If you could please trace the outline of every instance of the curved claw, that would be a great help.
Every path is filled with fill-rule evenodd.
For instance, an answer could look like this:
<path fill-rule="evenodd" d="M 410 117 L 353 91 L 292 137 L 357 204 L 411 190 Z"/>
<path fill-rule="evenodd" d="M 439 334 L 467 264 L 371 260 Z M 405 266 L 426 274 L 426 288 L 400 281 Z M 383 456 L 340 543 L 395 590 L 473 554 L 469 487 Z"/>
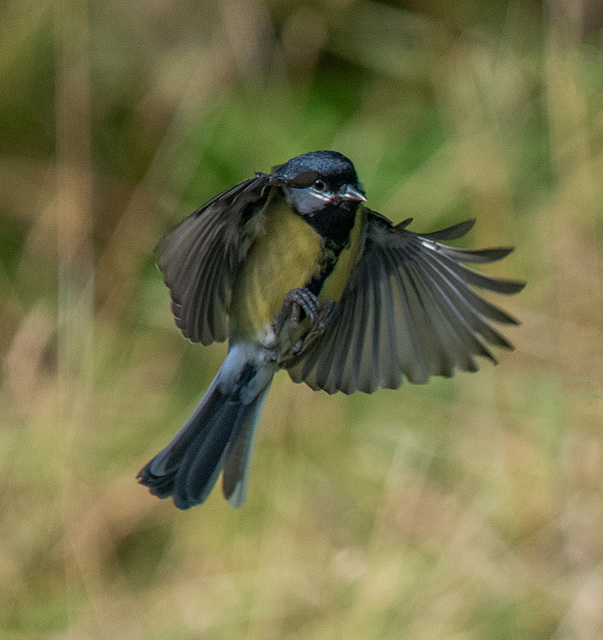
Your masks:
<path fill-rule="evenodd" d="M 316 324 L 319 314 L 319 302 L 316 296 L 312 292 L 305 288 L 297 288 L 289 291 L 286 296 L 284 301 L 276 323 L 277 333 L 281 330 L 288 318 L 291 327 L 296 328 L 299 324 L 301 317 L 301 310 L 309 318 L 313 326 Z"/>
<path fill-rule="evenodd" d="M 279 334 L 288 321 L 289 329 L 296 329 L 303 318 L 300 318 L 302 311 L 310 321 L 310 326 L 303 334 L 295 337 L 295 343 L 289 346 L 291 356 L 302 352 L 317 338 L 323 334 L 335 316 L 339 306 L 337 302 L 328 301 L 321 304 L 316 296 L 306 288 L 299 288 L 289 291 L 284 301 L 275 326 L 275 331 Z"/>

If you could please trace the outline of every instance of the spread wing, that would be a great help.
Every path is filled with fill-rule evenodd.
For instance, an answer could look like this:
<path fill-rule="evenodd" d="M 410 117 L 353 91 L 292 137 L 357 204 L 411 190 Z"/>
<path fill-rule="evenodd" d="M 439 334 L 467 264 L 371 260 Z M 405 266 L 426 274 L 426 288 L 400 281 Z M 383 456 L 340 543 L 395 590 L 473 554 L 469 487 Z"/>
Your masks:
<path fill-rule="evenodd" d="M 411 383 L 423 384 L 433 375 L 450 377 L 455 370 L 476 371 L 475 355 L 497 361 L 484 343 L 508 349 L 514 347 L 491 325 L 491 321 L 506 324 L 519 324 L 515 319 L 474 292 L 471 286 L 506 295 L 519 292 L 525 283 L 488 277 L 467 269 L 462 263 L 489 263 L 502 259 L 513 250 L 508 248 L 465 250 L 442 244 L 438 240 L 451 240 L 463 236 L 475 223 L 471 220 L 437 232 L 418 234 L 405 229 L 410 220 L 396 226 L 378 213 L 368 210 L 367 239 L 363 254 L 354 268 L 335 317 L 324 334 L 286 366 L 294 382 L 305 382 L 312 388 L 333 393 L 338 390 L 348 394 L 358 390 L 370 393 L 379 388 L 398 388 L 404 375 Z"/>
<path fill-rule="evenodd" d="M 170 291 L 173 312 L 176 323 L 184 335 L 192 341 L 207 345 L 214 341 L 224 341 L 228 334 L 228 311 L 233 277 L 237 266 L 244 257 L 261 222 L 256 214 L 267 197 L 266 188 L 270 183 L 270 175 L 258 174 L 253 178 L 249 179 L 215 197 L 191 215 L 160 241 L 156 249 L 157 263 L 163 274 L 163 278 Z"/>

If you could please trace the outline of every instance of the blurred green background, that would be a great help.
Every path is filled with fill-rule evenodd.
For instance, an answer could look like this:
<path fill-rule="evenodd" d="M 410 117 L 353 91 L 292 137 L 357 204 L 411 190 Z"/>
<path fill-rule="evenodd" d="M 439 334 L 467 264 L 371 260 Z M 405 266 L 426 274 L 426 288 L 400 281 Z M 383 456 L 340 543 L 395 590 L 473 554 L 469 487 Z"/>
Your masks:
<path fill-rule="evenodd" d="M 487 0 L 385 2 L 272 0 L 40 2 L 6 0 L 0 9 L 0 355 L 0 637 L 10 639 L 456 639 L 598 639 L 603 637 L 603 68 L 600 3 Z M 204 506 L 183 513 L 152 496 L 134 480 L 138 469 L 170 440 L 184 422 L 224 358 L 225 345 L 200 348 L 182 339 L 170 316 L 169 297 L 153 261 L 152 248 L 166 230 L 220 190 L 304 151 L 333 148 L 353 159 L 373 207 L 396 221 L 414 215 L 413 231 L 429 231 L 475 215 L 479 222 L 463 246 L 517 245 L 517 252 L 487 273 L 529 280 L 524 293 L 501 303 L 524 323 L 505 332 L 518 348 L 478 373 L 367 396 L 326 396 L 278 375 L 264 409 L 253 460 L 247 504 L 235 512 L 216 490 Z"/>

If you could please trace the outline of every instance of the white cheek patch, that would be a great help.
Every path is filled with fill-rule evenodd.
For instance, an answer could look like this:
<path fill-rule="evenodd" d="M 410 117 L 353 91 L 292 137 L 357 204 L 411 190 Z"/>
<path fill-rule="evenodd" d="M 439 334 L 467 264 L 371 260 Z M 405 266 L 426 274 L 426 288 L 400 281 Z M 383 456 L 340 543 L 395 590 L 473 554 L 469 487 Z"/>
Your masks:
<path fill-rule="evenodd" d="M 299 211 L 303 213 L 312 213 L 321 209 L 329 202 L 333 200 L 335 194 L 331 191 L 319 191 L 312 187 L 305 188 L 290 188 L 286 190 L 286 195 L 287 201 Z"/>

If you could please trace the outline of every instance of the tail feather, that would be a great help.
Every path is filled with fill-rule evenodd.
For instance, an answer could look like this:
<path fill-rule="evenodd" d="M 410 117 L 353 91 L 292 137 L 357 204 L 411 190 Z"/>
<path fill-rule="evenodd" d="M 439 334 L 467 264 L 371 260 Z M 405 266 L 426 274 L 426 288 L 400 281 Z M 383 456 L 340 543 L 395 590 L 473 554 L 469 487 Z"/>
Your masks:
<path fill-rule="evenodd" d="M 232 368 L 233 362 L 227 358 L 193 415 L 170 444 L 152 459 L 138 474 L 139 482 L 149 488 L 152 494 L 162 498 L 172 497 L 176 506 L 183 510 L 206 501 L 220 475 L 224 471 L 223 487 L 224 495 L 234 507 L 244 504 L 250 455 L 255 431 L 264 399 L 272 380 L 273 370 L 259 367 L 235 360 L 237 373 L 233 374 Z"/>
<path fill-rule="evenodd" d="M 201 503 L 208 497 L 216 482 L 233 447 L 238 439 L 253 405 L 245 405 L 238 401 L 233 401 L 223 397 L 221 405 L 213 415 L 207 417 L 209 422 L 187 449 L 175 477 L 173 498 L 176 506 L 183 509 Z"/>
<path fill-rule="evenodd" d="M 236 439 L 226 458 L 223 471 L 223 492 L 225 497 L 233 507 L 237 508 L 245 504 L 247 481 L 249 471 L 251 454 L 256 430 L 264 400 L 267 394 L 268 388 L 258 399 L 253 408 L 253 412 L 245 421 L 242 431 Z"/>

